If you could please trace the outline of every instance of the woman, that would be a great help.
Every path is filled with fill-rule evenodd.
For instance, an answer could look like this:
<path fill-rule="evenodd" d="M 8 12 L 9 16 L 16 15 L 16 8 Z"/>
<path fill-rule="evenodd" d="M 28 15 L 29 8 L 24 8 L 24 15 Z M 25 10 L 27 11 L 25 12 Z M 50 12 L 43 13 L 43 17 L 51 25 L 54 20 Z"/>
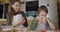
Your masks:
<path fill-rule="evenodd" d="M 7 18 L 9 22 L 10 24 L 12 24 L 13 27 L 20 28 L 24 28 L 28 26 L 27 19 L 26 18 L 26 14 L 24 12 L 20 11 L 20 7 L 21 3 L 20 5 L 20 0 L 10 0 L 10 6 L 9 10 L 7 14 Z M 12 20 L 12 23 L 10 23 L 11 22 Z M 17 30 L 18 30 L 18 29 L 17 28 Z"/>
<path fill-rule="evenodd" d="M 48 10 L 46 6 L 43 5 L 39 7 L 38 10 L 38 16 L 34 19 L 30 28 L 32 29 L 30 30 L 49 30 L 50 29 L 55 30 L 56 29 L 54 25 L 51 21 L 47 16 L 48 12 Z"/>

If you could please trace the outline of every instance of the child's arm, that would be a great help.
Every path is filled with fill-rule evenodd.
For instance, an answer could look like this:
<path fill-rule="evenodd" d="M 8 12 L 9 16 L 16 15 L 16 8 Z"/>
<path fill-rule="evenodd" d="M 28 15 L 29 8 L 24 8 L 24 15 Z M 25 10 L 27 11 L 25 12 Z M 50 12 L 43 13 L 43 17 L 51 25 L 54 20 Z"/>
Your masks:
<path fill-rule="evenodd" d="M 55 25 L 47 18 L 48 23 L 51 29 L 54 30 L 56 29 Z"/>

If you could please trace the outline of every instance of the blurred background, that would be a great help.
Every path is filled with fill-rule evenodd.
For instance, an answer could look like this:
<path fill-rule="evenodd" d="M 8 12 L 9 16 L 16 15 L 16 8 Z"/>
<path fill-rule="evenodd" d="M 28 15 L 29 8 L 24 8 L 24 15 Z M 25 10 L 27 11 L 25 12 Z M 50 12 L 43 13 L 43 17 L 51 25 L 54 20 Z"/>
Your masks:
<path fill-rule="evenodd" d="M 48 10 L 48 16 L 47 17 L 51 19 L 51 20 L 59 30 L 60 28 L 60 0 L 19 0 L 21 1 L 21 5 L 20 10 L 26 13 L 28 15 L 26 16 L 28 20 L 32 20 L 33 18 L 37 16 L 38 7 L 41 7 L 39 6 L 43 5 L 47 6 Z M 8 8 L 10 3 L 9 0 L 0 0 L 0 25 L 7 25 L 8 23 L 6 22 L 8 22 L 6 18 L 6 15 L 9 9 Z M 27 22 L 30 24 L 30 21 Z"/>

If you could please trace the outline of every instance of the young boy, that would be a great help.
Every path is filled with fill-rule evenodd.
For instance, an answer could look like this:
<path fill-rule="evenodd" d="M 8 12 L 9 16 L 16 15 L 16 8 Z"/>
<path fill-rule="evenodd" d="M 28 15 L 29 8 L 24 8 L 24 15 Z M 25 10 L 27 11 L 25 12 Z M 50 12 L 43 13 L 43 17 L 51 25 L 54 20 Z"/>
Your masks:
<path fill-rule="evenodd" d="M 48 12 L 48 10 L 46 6 L 43 5 L 39 7 L 38 10 L 38 15 L 34 20 L 32 23 L 31 27 L 29 28 L 32 30 L 46 30 L 50 29 L 55 30 L 56 29 L 54 25 L 51 21 L 47 16 Z M 49 27 L 50 27 L 50 28 L 49 29 Z"/>

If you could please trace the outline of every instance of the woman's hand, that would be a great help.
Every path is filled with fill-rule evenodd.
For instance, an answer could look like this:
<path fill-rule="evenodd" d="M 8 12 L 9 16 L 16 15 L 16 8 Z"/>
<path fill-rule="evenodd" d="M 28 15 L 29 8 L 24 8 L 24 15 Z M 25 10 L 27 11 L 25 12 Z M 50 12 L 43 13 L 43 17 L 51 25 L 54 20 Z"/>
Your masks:
<path fill-rule="evenodd" d="M 24 24 L 26 20 L 24 19 L 26 18 L 22 17 L 22 21 L 21 24 Z"/>
<path fill-rule="evenodd" d="M 17 22 L 17 24 L 24 24 L 26 20 L 24 19 L 26 18 L 22 17 L 20 18 L 20 22 Z"/>

